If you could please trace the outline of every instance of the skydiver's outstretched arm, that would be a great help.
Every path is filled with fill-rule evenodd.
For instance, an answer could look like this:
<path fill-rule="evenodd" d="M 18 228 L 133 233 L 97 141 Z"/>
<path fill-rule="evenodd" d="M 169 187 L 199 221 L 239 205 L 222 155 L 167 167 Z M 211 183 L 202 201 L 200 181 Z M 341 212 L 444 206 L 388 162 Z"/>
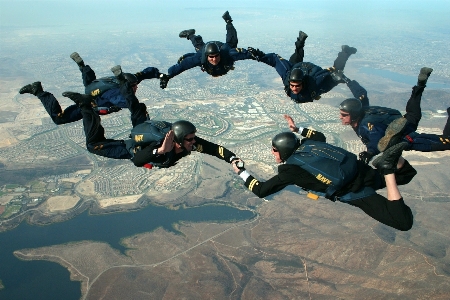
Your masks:
<path fill-rule="evenodd" d="M 326 142 L 326 139 L 323 133 L 307 128 L 299 127 L 296 126 L 292 117 L 286 114 L 285 113 L 284 117 L 288 123 L 289 128 L 292 132 L 297 133 L 301 132 L 300 133 L 300 135 L 306 138 L 313 139 L 311 140 Z"/>
<path fill-rule="evenodd" d="M 194 144 L 196 148 L 196 151 L 202 153 L 217 157 L 218 158 L 231 163 L 231 160 L 237 156 L 232 152 L 226 148 L 217 144 L 211 142 L 197 136 L 195 138 L 195 142 Z"/>
<path fill-rule="evenodd" d="M 351 80 L 347 82 L 347 85 L 355 98 L 360 100 L 362 104 L 363 107 L 365 107 L 369 106 L 369 99 L 367 95 L 367 90 L 361 86 L 358 82 L 354 80 Z"/>
<path fill-rule="evenodd" d="M 193 55 L 186 57 L 178 63 L 172 66 L 168 69 L 168 73 L 167 73 L 170 78 L 172 78 L 187 70 L 192 68 L 201 66 L 201 52 L 198 52 Z"/>
<path fill-rule="evenodd" d="M 154 67 L 148 67 L 143 70 L 135 74 L 138 80 L 138 84 L 142 81 L 148 79 L 152 79 L 159 78 L 160 74 L 159 69 Z"/>
<path fill-rule="evenodd" d="M 268 53 L 261 57 L 260 57 L 258 61 L 262 62 L 270 66 L 275 68 L 277 72 L 282 79 L 284 81 L 288 73 L 291 69 L 293 65 L 291 63 L 275 53 Z"/>
<path fill-rule="evenodd" d="M 251 52 L 246 49 L 242 48 L 231 48 L 228 53 L 229 53 L 229 55 L 234 62 L 236 61 L 243 60 L 251 59 L 253 60 L 257 59 Z"/>

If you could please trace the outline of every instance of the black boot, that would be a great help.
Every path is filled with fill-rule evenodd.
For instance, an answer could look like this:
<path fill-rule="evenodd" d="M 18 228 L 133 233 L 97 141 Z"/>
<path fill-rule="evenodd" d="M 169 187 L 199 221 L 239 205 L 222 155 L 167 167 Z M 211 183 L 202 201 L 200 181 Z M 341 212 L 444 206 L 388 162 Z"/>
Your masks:
<path fill-rule="evenodd" d="M 127 80 L 122 70 L 120 65 L 117 65 L 113 67 L 112 66 L 111 71 L 112 71 L 114 75 L 120 83 L 121 84 L 123 84 L 127 82 Z"/>
<path fill-rule="evenodd" d="M 424 67 L 422 68 L 421 69 L 418 78 L 417 86 L 420 86 L 425 87 L 427 82 L 428 78 L 433 70 L 432 68 Z"/>
<path fill-rule="evenodd" d="M 222 17 L 225 21 L 227 23 L 231 23 L 233 21 L 228 11 L 226 11 L 223 15 Z"/>
<path fill-rule="evenodd" d="M 343 45 L 341 46 L 342 48 L 342 52 L 344 52 L 351 55 L 351 54 L 355 54 L 357 51 L 357 49 L 353 47 L 351 47 L 347 45 Z"/>
<path fill-rule="evenodd" d="M 299 31 L 299 37 L 298 37 L 296 42 L 295 43 L 296 48 L 303 48 L 305 43 L 305 41 L 308 36 L 307 34 L 302 31 Z"/>
<path fill-rule="evenodd" d="M 68 98 L 72 100 L 74 102 L 81 108 L 86 107 L 90 107 L 91 109 L 94 104 L 95 106 L 95 102 L 93 96 L 85 94 L 82 94 L 74 92 L 67 91 L 62 93 L 63 96 Z"/>
<path fill-rule="evenodd" d="M 38 94 L 43 92 L 43 88 L 42 87 L 41 82 L 38 81 L 31 84 L 26 85 L 19 90 L 19 93 L 22 94 L 28 93 L 37 96 Z"/>
<path fill-rule="evenodd" d="M 182 38 L 187 38 L 189 41 L 189 36 L 192 35 L 194 35 L 196 31 L 194 30 L 196 29 L 187 29 L 189 30 L 184 30 L 179 33 L 179 37 Z"/>
<path fill-rule="evenodd" d="M 389 148 L 380 156 L 375 159 L 372 164 L 382 175 L 393 174 L 397 169 L 397 165 L 398 161 L 401 156 L 403 150 L 408 146 L 408 142 L 401 142 Z"/>
<path fill-rule="evenodd" d="M 79 68 L 81 68 L 85 66 L 84 62 L 83 60 L 77 52 L 73 52 L 70 56 L 70 58 L 72 58 L 77 64 Z"/>

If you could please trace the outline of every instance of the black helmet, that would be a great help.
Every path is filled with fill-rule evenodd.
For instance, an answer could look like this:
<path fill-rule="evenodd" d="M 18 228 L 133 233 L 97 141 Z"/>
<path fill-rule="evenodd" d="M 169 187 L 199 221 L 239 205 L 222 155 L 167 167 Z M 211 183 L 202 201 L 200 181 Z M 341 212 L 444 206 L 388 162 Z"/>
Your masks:
<path fill-rule="evenodd" d="M 296 81 L 302 81 L 304 77 L 303 71 L 299 68 L 295 68 L 291 70 L 289 77 L 289 82 Z"/>
<path fill-rule="evenodd" d="M 363 113 L 363 109 L 361 101 L 355 98 L 349 98 L 345 100 L 339 105 L 339 109 L 350 114 L 351 120 L 351 121 L 355 121 L 359 119 L 362 115 Z"/>
<path fill-rule="evenodd" d="M 205 46 L 205 56 L 212 55 L 220 53 L 220 49 L 218 45 L 216 43 L 212 42 L 208 42 Z"/>
<path fill-rule="evenodd" d="M 175 142 L 181 145 L 182 145 L 184 140 L 185 136 L 196 132 L 196 128 L 193 124 L 188 121 L 182 120 L 180 120 L 172 124 L 172 129 L 174 132 L 174 138 Z"/>
<path fill-rule="evenodd" d="M 294 133 L 290 132 L 283 132 L 278 134 L 272 139 L 272 145 L 280 154 L 280 158 L 283 162 L 284 161 L 292 155 L 299 146 L 300 145 L 300 141 Z"/>
<path fill-rule="evenodd" d="M 136 85 L 138 84 L 138 80 L 136 76 L 134 74 L 128 73 L 123 73 L 123 74 L 125 78 L 130 84 L 131 85 Z"/>

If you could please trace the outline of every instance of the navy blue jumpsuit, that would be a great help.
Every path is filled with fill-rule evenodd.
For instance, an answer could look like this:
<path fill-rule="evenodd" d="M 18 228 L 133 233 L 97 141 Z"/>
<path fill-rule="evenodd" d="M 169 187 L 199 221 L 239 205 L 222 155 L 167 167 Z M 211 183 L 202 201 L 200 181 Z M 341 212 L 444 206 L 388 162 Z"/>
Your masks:
<path fill-rule="evenodd" d="M 408 142 L 408 146 L 405 150 L 412 150 L 424 152 L 439 151 L 450 150 L 450 123 L 448 118 L 443 131 L 443 135 L 420 133 L 416 132 L 419 122 L 422 116 L 421 107 L 421 98 L 425 87 L 414 86 L 410 97 L 406 105 L 406 113 L 404 116 L 407 120 L 403 135 L 403 140 Z M 376 110 L 393 111 L 389 108 L 369 106 L 369 100 L 367 97 L 367 91 L 359 85 L 356 81 L 352 81 L 352 86 L 348 84 L 355 98 L 360 98 L 362 94 L 364 98 L 362 102 L 366 112 L 358 122 L 357 126 L 353 128 L 356 133 L 367 147 L 367 151 L 375 155 L 380 153 L 377 147 L 379 141 L 385 134 L 386 129 L 390 122 L 398 118 L 402 117 L 401 114 L 393 115 L 388 113 L 380 115 L 367 113 L 372 109 Z"/>
<path fill-rule="evenodd" d="M 96 79 L 95 73 L 88 64 L 80 69 L 82 75 L 83 83 L 85 87 L 85 93 L 95 96 L 95 101 L 97 105 L 96 111 L 101 114 L 105 114 L 109 113 L 111 107 L 118 107 L 116 111 L 122 108 L 128 108 L 127 104 L 124 98 L 119 91 L 119 84 L 114 77 L 107 77 Z M 45 91 L 36 95 L 38 97 L 54 123 L 58 125 L 74 122 L 82 119 L 82 115 L 79 107 L 75 104 L 68 107 L 63 111 L 58 101 L 52 93 Z M 159 69 L 152 67 L 148 67 L 135 75 L 139 82 L 145 79 L 159 78 Z"/>
<path fill-rule="evenodd" d="M 294 102 L 299 103 L 313 102 L 315 100 L 319 99 L 321 94 L 329 92 L 333 88 L 339 84 L 331 78 L 331 70 L 324 69 L 310 62 L 302 62 L 303 58 L 300 54 L 294 60 L 292 56 L 289 61 L 274 53 L 268 53 L 258 60 L 275 68 L 277 72 L 282 79 L 285 92 Z M 298 67 L 304 71 L 304 77 L 302 90 L 297 94 L 292 93 L 289 86 L 289 79 L 292 69 L 297 68 Z M 343 70 L 347 61 L 351 54 L 340 51 L 333 65 L 336 70 Z"/>
<path fill-rule="evenodd" d="M 89 152 L 97 155 L 115 159 L 131 159 L 136 167 L 141 167 L 147 164 L 153 164 L 160 167 L 168 167 L 172 166 L 180 159 L 190 153 L 186 149 L 181 153 L 176 154 L 174 149 L 170 152 L 163 155 L 154 154 L 153 150 L 158 148 L 161 145 L 162 141 L 152 143 L 136 153 L 132 140 L 122 140 L 106 139 L 105 135 L 105 131 L 101 123 L 100 116 L 94 111 L 92 107 L 82 107 L 81 111 L 83 118 L 83 123 L 86 139 L 86 146 Z M 120 91 L 127 103 L 131 116 L 131 122 L 134 127 L 148 120 L 148 116 L 145 104 L 139 102 L 128 82 L 127 83 L 119 87 Z M 221 146 L 213 143 L 199 137 L 195 137 L 194 149 L 199 152 L 217 157 L 228 162 L 236 154 Z"/>
<path fill-rule="evenodd" d="M 215 66 L 209 63 L 204 52 L 205 47 L 205 43 L 200 35 L 190 35 L 189 39 L 192 43 L 196 52 L 184 54 L 178 61 L 178 63 L 170 67 L 167 74 L 171 78 L 189 69 L 196 67 L 201 67 L 202 71 L 206 72 L 215 77 L 224 75 L 234 68 L 234 64 L 236 61 L 250 59 L 255 59 L 246 49 L 238 48 L 237 47 L 238 42 L 237 33 L 232 23 L 227 23 L 226 28 L 227 32 L 226 37 L 226 43 L 216 41 L 212 41 L 220 47 L 220 55 L 221 59 L 218 65 Z"/>

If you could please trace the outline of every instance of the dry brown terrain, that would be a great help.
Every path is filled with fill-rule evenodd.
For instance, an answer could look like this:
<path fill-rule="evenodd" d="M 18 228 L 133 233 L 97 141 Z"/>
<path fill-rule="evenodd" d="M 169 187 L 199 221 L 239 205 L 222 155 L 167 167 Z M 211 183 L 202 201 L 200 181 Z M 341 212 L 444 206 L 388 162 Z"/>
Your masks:
<path fill-rule="evenodd" d="M 20 250 L 15 254 L 25 259 L 44 259 L 57 262 L 70 269 L 73 279 L 82 281 L 83 292 L 87 299 L 105 298 L 110 299 L 171 299 L 175 298 L 196 299 L 360 299 L 361 294 L 366 299 L 446 299 L 450 291 L 450 234 L 441 224 L 447 224 L 450 207 L 445 181 L 434 181 L 434 190 L 426 192 L 431 183 L 423 178 L 413 180 L 404 196 L 415 213 L 415 226 L 408 232 L 399 232 L 370 219 L 362 211 L 342 203 L 334 203 L 324 199 L 313 201 L 295 192 L 287 191 L 278 194 L 272 201 L 259 202 L 257 219 L 231 224 L 201 223 L 180 224 L 177 228 L 183 235 L 176 235 L 161 229 L 127 238 L 123 241 L 129 249 L 124 256 L 105 244 L 87 242 L 36 249 Z M 437 164 L 423 164 L 418 166 L 420 174 L 434 170 L 436 177 L 448 176 L 448 170 Z M 182 197 L 186 199 L 204 193 L 207 186 L 201 183 L 198 188 Z M 217 174 L 207 166 L 202 173 L 206 183 Z M 245 192 L 250 202 L 254 199 L 250 193 Z M 219 198 L 221 189 L 215 189 Z"/>
<path fill-rule="evenodd" d="M 83 281 L 83 291 L 88 286 L 87 300 L 102 297 L 110 299 L 149 299 L 179 298 L 194 299 L 280 299 L 309 298 L 316 299 L 325 297 L 354 299 L 356 295 L 364 295 L 365 299 L 388 298 L 392 299 L 419 298 L 445 299 L 450 291 L 449 274 L 442 271 L 442 263 L 418 251 L 410 244 L 405 244 L 405 237 L 389 230 L 367 219 L 361 212 L 348 212 L 349 208 L 342 204 L 312 202 L 285 192 L 274 201 L 266 203 L 260 207 L 258 220 L 249 224 L 191 224 L 179 228 L 185 236 L 175 235 L 161 230 L 136 236 L 126 240 L 127 246 L 135 249 L 127 251 L 127 256 L 120 255 L 105 245 L 98 246 L 94 243 L 85 243 L 20 252 L 33 259 L 46 259 L 58 262 L 69 268 L 74 279 Z M 395 235 L 393 240 L 386 241 L 380 234 Z M 337 228 L 335 222 L 347 224 Z M 342 229 L 346 231 L 345 239 L 341 233 Z"/>
<path fill-rule="evenodd" d="M 53 212 L 67 210 L 73 207 L 80 201 L 80 197 L 73 195 L 69 196 L 58 196 L 50 197 L 46 202 L 47 209 L 51 212 Z"/>

